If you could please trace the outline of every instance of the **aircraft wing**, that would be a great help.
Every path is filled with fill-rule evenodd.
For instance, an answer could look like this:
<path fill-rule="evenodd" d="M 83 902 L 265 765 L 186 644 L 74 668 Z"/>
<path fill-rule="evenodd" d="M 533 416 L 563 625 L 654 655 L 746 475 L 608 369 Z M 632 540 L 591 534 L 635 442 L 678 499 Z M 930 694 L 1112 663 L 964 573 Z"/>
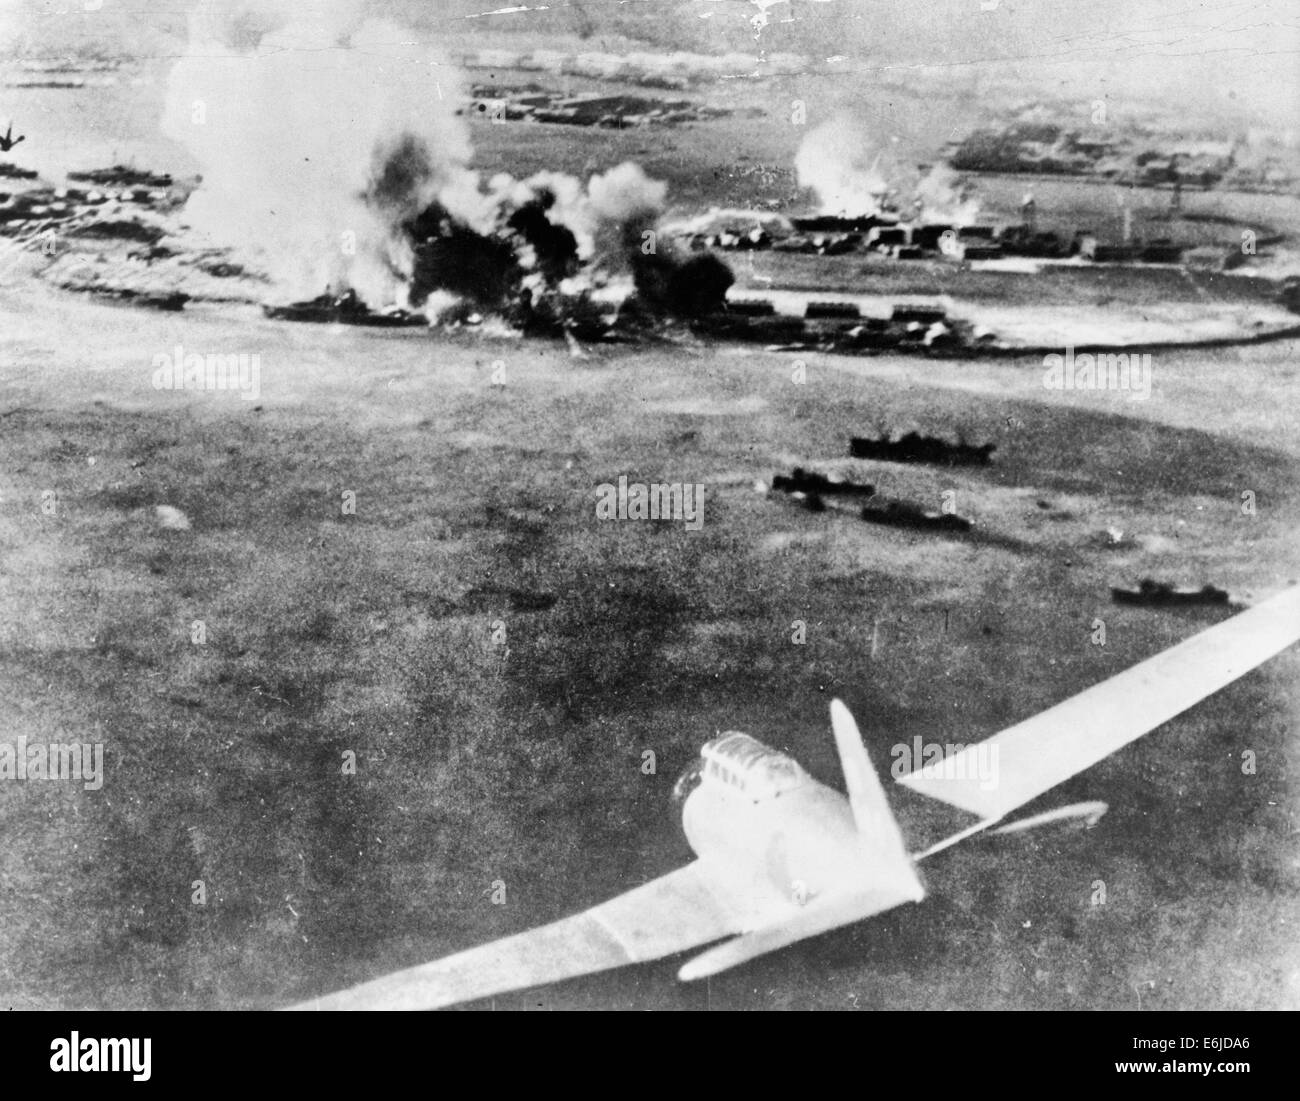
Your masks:
<path fill-rule="evenodd" d="M 1057 705 L 986 740 L 900 778 L 898 782 L 922 794 L 976 814 L 987 823 L 999 819 L 1176 716 L 1300 640 L 1300 586 L 1295 586 Z M 977 754 L 994 745 L 998 749 L 996 781 L 980 780 Z"/>
<path fill-rule="evenodd" d="M 842 926 L 852 924 L 924 897 L 924 890 L 913 873 L 911 885 L 889 883 L 814 901 L 800 912 L 711 947 L 682 967 L 678 977 L 685 982 L 707 977 L 783 947 Z"/>
<path fill-rule="evenodd" d="M 792 904 L 775 892 L 766 893 L 755 884 L 740 883 L 723 871 L 698 860 L 577 915 L 291 1007 L 299 1010 L 430 1009 L 664 957 L 760 926 L 788 912 Z"/>

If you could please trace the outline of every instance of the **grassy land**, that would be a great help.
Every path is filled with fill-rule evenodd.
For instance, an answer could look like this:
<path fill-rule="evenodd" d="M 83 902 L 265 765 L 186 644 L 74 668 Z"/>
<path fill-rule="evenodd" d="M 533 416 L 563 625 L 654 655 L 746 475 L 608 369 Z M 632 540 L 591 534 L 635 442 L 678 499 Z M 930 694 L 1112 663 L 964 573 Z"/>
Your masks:
<path fill-rule="evenodd" d="M 808 384 L 793 385 L 789 357 L 687 343 L 571 357 L 562 345 L 277 325 L 239 308 L 148 314 L 59 295 L 7 267 L 0 290 L 0 673 L 5 739 L 103 741 L 108 775 L 101 791 L 39 783 L 0 784 L 0 1005 L 275 1007 L 568 913 L 680 864 L 688 855 L 668 798 L 675 776 L 715 730 L 745 728 L 839 784 L 824 704 L 843 694 L 882 761 L 911 737 L 966 742 L 993 732 L 1190 634 L 1214 617 L 1112 607 L 1106 588 L 1146 577 L 1259 592 L 1300 574 L 1294 344 L 1160 358 L 1151 401 L 1042 390 L 1040 365 L 807 357 Z M 500 1000 L 514 1006 L 1131 1006 L 1300 1005 L 1294 832 L 1298 658 L 1288 654 L 1066 787 L 1059 798 L 1106 798 L 1114 808 L 1097 831 L 982 842 L 928 864 L 929 901 L 758 961 L 703 988 L 677 986 L 672 961 Z M 792 88 L 770 84 L 769 118 L 649 133 L 475 124 L 481 169 L 601 171 L 630 156 L 670 182 L 686 207 L 781 196 L 739 165 L 788 165 L 801 133 L 782 124 Z M 842 471 L 934 508 L 948 490 L 978 526 L 971 539 L 934 539 L 809 513 L 753 489 L 795 463 Z M 193 172 L 152 134 L 156 104 L 146 89 L 83 96 L 75 132 L 41 138 L 73 168 L 133 156 L 147 167 Z M 846 460 L 849 435 L 915 428 L 999 444 L 993 467 L 952 473 Z M 704 483 L 705 527 L 595 521 L 595 486 L 618 479 Z M 262 398 L 151 389 L 152 356 L 175 347 L 261 355 Z M 1141 291 L 997 276 L 1009 293 L 1071 304 Z M 910 831 L 928 834 L 929 810 L 899 801 Z M 161 529 L 157 505 L 183 510 L 190 530 Z M 24 119 L 58 93 L 21 92 Z M 1089 645 L 1094 618 L 1107 620 L 1107 647 Z M 1237 507 L 1245 489 L 1258 495 L 1254 520 Z M 1256 775 L 1241 774 L 1244 749 L 1258 755 Z"/>
<path fill-rule="evenodd" d="M 828 290 L 887 295 L 948 295 L 971 302 L 1039 307 L 1100 307 L 1137 308 L 1172 303 L 1201 303 L 1206 301 L 1266 303 L 1276 298 L 1276 287 L 1265 279 L 1170 268 L 1063 266 L 1046 265 L 1034 274 L 1008 271 L 974 271 L 946 260 L 897 261 L 875 256 L 821 256 L 793 253 L 753 252 L 728 254 L 739 283 L 757 288 L 773 286 L 812 291 Z"/>
<path fill-rule="evenodd" d="M 1206 620 L 1109 606 L 1105 586 L 1147 575 L 1258 590 L 1295 574 L 1296 428 L 1278 404 L 1295 379 L 1282 349 L 1180 361 L 1148 404 L 1043 393 L 1035 367 L 811 360 L 808 385 L 791 384 L 788 359 L 693 346 L 572 361 L 562 347 L 330 331 L 208 311 L 169 317 L 71 301 L 55 313 L 9 293 L 16 318 L 2 424 L 3 664 L 10 738 L 104 741 L 108 775 L 100 793 L 29 783 L 0 790 L 3 989 L 12 1005 L 271 1006 L 544 921 L 664 871 L 687 856 L 667 798 L 674 777 L 715 729 L 747 728 L 838 783 L 823 708 L 839 693 L 858 711 L 879 760 L 913 735 L 961 742 L 994 731 L 1190 633 Z M 1296 707 L 1294 656 L 1283 658 L 1065 791 L 1112 801 L 1103 831 L 980 847 L 932 866 L 932 904 L 815 942 L 711 984 L 711 1005 L 1010 1004 L 1129 1006 L 1147 971 L 1161 978 L 1152 1004 L 1285 1003 L 1297 880 L 1288 855 L 1287 728 Z M 950 488 L 981 534 L 967 540 L 936 540 L 806 513 L 754 492 L 753 482 L 808 459 L 876 481 L 884 492 L 934 503 Z M 843 460 L 850 434 L 912 427 L 998 441 L 994 467 L 956 474 Z M 150 389 L 149 357 L 180 342 L 191 349 L 242 348 L 262 355 L 262 399 Z M 619 477 L 704 483 L 705 527 L 595 521 L 595 486 Z M 695 1005 L 666 965 L 515 998 L 512 1004 Z M 1112 524 L 1143 538 L 1128 549 L 1105 549 L 1096 532 Z M 184 511 L 190 531 L 161 530 L 152 509 L 162 503 Z M 1235 413 L 1220 416 L 1223 371 L 1241 380 Z M 1240 748 L 1255 748 L 1263 765 L 1253 778 L 1237 769 Z M 1258 518 L 1237 512 L 1240 488 L 1257 491 Z M 1095 615 L 1109 624 L 1105 650 L 1087 644 Z M 1087 905 L 1096 878 L 1112 892 L 1103 912 Z M 489 384 L 494 361 L 505 361 L 508 386 Z M 794 620 L 807 623 L 807 645 L 790 644 Z M 489 901 L 496 880 L 507 883 L 507 905 Z M 640 772 L 644 749 L 656 752 L 656 774 Z"/>

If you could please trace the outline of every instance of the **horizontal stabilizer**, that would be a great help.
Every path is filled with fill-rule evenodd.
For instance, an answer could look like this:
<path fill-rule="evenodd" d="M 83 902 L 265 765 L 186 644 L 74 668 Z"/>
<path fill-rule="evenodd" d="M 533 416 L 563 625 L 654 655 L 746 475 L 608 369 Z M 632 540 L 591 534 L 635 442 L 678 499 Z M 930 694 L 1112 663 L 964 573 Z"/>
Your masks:
<path fill-rule="evenodd" d="M 994 835 L 1003 835 L 1026 831 L 1057 822 L 1079 820 L 1088 828 L 1094 827 L 1108 809 L 1108 805 L 1101 801 L 1088 801 L 1055 808 L 1027 818 L 1020 819 L 991 831 Z"/>

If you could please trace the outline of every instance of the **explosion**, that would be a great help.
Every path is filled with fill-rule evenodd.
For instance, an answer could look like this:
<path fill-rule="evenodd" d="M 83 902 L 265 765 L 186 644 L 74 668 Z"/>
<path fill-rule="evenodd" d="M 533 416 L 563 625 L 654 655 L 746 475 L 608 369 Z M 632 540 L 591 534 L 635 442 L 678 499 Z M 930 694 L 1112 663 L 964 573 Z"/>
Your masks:
<path fill-rule="evenodd" d="M 394 225 L 435 198 L 460 216 L 473 218 L 477 189 L 467 165 L 472 152 L 467 131 L 455 114 L 457 79 L 441 57 L 395 25 L 362 18 L 360 5 L 352 0 L 313 5 L 310 16 L 298 14 L 293 3 L 264 1 L 200 7 L 190 18 L 189 49 L 170 74 L 163 130 L 191 150 L 201 166 L 202 184 L 186 205 L 189 225 L 218 242 L 256 252 L 267 275 L 288 293 L 318 293 L 325 285 L 350 286 L 372 303 L 399 301 L 412 269 L 409 243 L 393 231 Z"/>
<path fill-rule="evenodd" d="M 978 220 L 980 209 L 978 201 L 970 194 L 956 172 L 946 164 L 937 163 L 915 185 L 914 198 L 918 211 L 918 221 L 923 224 L 939 223 L 958 227 L 972 225 Z"/>
<path fill-rule="evenodd" d="M 862 217 L 878 213 L 890 188 L 888 177 L 881 167 L 885 152 L 876 150 L 858 125 L 840 116 L 814 129 L 803 140 L 794 160 L 799 185 L 816 192 L 822 213 L 845 217 Z"/>
<path fill-rule="evenodd" d="M 469 166 L 472 149 L 466 122 L 456 114 L 460 77 L 435 50 L 412 40 L 415 32 L 364 17 L 358 0 L 334 0 L 304 16 L 287 0 L 258 0 L 200 9 L 190 19 L 189 49 L 170 75 L 164 131 L 190 149 L 201 165 L 202 181 L 185 208 L 189 225 L 217 242 L 252 254 L 280 294 L 305 296 L 350 290 L 371 307 L 462 305 L 475 311 L 524 312 L 530 322 L 547 296 L 592 288 L 594 279 L 631 275 L 651 311 L 698 313 L 701 309 L 675 271 L 682 265 L 654 240 L 668 188 L 628 162 L 583 182 L 549 171 L 521 181 L 503 172 L 484 183 Z M 719 303 L 720 272 L 696 273 L 710 302 Z"/>
<path fill-rule="evenodd" d="M 676 267 L 677 261 L 661 250 L 654 228 L 662 213 L 667 184 L 649 179 L 637 165 L 627 162 L 591 178 L 585 188 L 574 178 L 546 172 L 522 181 L 502 173 L 491 180 L 483 198 L 489 217 L 471 226 L 436 200 L 401 227 L 410 240 L 416 258 L 410 301 L 419 306 L 432 291 L 445 291 L 484 310 L 510 311 L 522 300 L 529 310 L 560 291 L 579 292 L 592 288 L 595 281 L 630 273 L 641 289 L 638 273 L 644 269 L 643 256 L 658 256 L 663 264 Z M 664 304 L 657 300 L 647 303 L 654 309 Z"/>
<path fill-rule="evenodd" d="M 978 218 L 979 206 L 965 191 L 955 171 L 940 163 L 921 176 L 914 167 L 901 163 L 888 147 L 880 144 L 857 121 L 841 116 L 811 131 L 802 142 L 794 160 L 799 184 L 814 191 L 823 214 L 848 218 L 865 217 L 910 203 L 906 213 L 918 212 L 921 223 L 971 224 Z"/>

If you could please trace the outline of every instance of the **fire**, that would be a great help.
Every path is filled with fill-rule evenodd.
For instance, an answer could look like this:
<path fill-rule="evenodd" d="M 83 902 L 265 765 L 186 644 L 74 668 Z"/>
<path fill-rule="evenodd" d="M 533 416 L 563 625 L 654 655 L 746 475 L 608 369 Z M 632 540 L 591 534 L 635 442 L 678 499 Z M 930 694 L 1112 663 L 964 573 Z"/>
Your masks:
<path fill-rule="evenodd" d="M 919 222 L 967 225 L 978 220 L 979 204 L 965 191 L 957 174 L 945 164 L 937 164 L 924 175 L 898 160 L 888 143 L 882 143 L 858 121 L 843 115 L 811 131 L 804 139 L 794 160 L 799 184 L 816 192 L 821 213 L 848 218 L 871 216 L 891 208 L 909 215 L 919 213 Z"/>
<path fill-rule="evenodd" d="M 407 242 L 393 231 L 396 219 L 434 198 L 459 214 L 478 192 L 467 166 L 472 151 L 467 130 L 455 113 L 457 76 L 436 51 L 409 41 L 415 36 L 385 22 L 364 20 L 355 1 L 313 6 L 308 16 L 286 1 L 202 6 L 191 16 L 188 52 L 171 71 L 163 128 L 168 135 L 188 147 L 201 165 L 202 183 L 187 205 L 187 222 L 216 241 L 257 255 L 268 276 L 287 293 L 318 293 L 325 285 L 351 286 L 376 305 L 400 300 L 413 260 Z M 405 171 L 375 182 L 375 157 L 388 166 L 401 158 Z"/>
<path fill-rule="evenodd" d="M 170 75 L 164 130 L 191 150 L 202 167 L 202 183 L 187 202 L 186 219 L 194 230 L 257 259 L 279 295 L 304 297 L 349 289 L 370 307 L 423 305 L 444 314 L 462 302 L 466 309 L 536 315 L 545 295 L 589 291 L 602 279 L 620 275 L 637 280 L 651 310 L 671 312 L 688 297 L 674 274 L 682 264 L 655 238 L 668 187 L 629 161 L 583 181 L 549 171 L 521 181 L 503 172 L 485 182 L 469 167 L 472 151 L 468 128 L 456 112 L 460 75 L 412 31 L 362 17 L 359 2 L 338 0 L 306 15 L 284 0 L 201 8 L 191 17 L 189 49 Z"/>

